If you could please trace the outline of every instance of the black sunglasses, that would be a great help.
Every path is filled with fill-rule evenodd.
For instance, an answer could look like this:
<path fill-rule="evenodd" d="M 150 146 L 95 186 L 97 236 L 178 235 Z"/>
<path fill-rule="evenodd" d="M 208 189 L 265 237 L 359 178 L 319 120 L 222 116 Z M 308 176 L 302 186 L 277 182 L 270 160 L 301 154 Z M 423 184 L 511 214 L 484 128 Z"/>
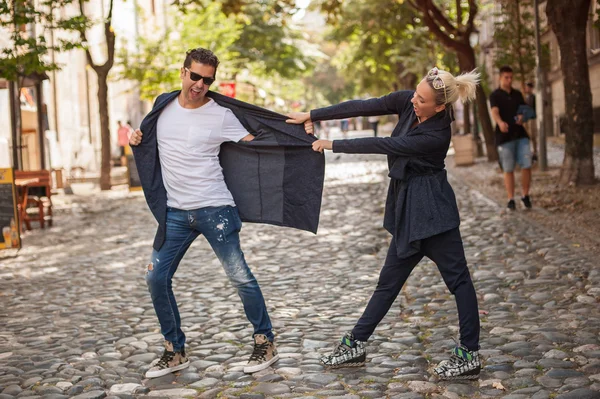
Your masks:
<path fill-rule="evenodd" d="M 183 68 L 189 72 L 191 80 L 197 82 L 195 81 L 203 80 L 204 84 L 209 85 L 213 84 L 216 78 L 212 77 L 204 77 L 194 72 L 187 68 Z"/>

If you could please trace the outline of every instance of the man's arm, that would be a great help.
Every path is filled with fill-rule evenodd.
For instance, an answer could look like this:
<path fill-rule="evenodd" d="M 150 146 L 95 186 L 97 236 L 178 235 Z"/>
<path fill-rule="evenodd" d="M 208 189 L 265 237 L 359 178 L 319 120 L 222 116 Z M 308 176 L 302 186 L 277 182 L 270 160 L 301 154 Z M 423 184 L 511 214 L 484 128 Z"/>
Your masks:
<path fill-rule="evenodd" d="M 251 134 L 248 134 L 239 141 L 252 141 L 255 137 L 255 136 Z"/>
<path fill-rule="evenodd" d="M 508 133 L 508 124 L 502 120 L 502 119 L 499 112 L 499 108 L 495 106 L 493 106 L 492 108 L 491 106 L 491 111 L 492 117 L 499 127 L 502 133 Z"/>

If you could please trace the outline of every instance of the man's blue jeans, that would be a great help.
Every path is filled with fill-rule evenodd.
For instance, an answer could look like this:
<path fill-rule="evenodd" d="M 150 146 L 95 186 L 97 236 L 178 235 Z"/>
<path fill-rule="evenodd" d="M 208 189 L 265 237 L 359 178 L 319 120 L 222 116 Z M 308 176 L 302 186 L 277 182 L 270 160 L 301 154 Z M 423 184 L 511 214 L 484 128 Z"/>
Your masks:
<path fill-rule="evenodd" d="M 272 327 L 261 290 L 246 262 L 239 241 L 239 234 L 242 224 L 237 208 L 229 206 L 207 207 L 188 211 L 171 208 L 167 209 L 167 223 L 166 239 L 159 251 L 154 250 L 146 276 L 146 280 L 161 328 L 161 332 L 166 340 L 172 343 L 175 351 L 181 350 L 185 344 L 185 336 L 181 329 L 181 322 L 176 301 L 172 289 L 172 279 L 182 258 L 193 241 L 201 234 L 205 236 L 224 268 L 225 272 L 241 298 L 247 318 L 254 327 L 254 334 L 265 334 L 272 342 L 273 338 Z"/>

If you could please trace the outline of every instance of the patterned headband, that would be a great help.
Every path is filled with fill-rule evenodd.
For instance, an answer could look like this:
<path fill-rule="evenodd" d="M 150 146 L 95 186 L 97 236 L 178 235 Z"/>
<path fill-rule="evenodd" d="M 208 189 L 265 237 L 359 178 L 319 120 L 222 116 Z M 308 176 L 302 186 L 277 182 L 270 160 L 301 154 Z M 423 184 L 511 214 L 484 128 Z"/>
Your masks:
<path fill-rule="evenodd" d="M 445 103 L 447 103 L 448 102 L 447 97 L 446 86 L 443 80 L 439 74 L 439 71 L 437 67 L 433 67 L 427 74 L 427 77 L 431 79 L 432 87 L 436 90 L 442 90 L 443 88 L 445 99 Z"/>

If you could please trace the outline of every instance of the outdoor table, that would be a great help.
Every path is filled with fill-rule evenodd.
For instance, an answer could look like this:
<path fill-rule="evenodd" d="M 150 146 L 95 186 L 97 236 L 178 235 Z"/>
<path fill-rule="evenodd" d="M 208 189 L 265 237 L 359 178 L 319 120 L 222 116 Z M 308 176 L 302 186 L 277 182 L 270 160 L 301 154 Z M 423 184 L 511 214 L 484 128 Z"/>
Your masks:
<path fill-rule="evenodd" d="M 15 179 L 15 185 L 17 189 L 18 197 L 17 201 L 18 205 L 19 218 L 20 224 L 20 231 L 24 233 L 25 214 L 27 206 L 28 200 L 28 186 L 35 183 L 39 183 L 40 179 L 38 178 L 24 178 L 22 179 Z"/>

